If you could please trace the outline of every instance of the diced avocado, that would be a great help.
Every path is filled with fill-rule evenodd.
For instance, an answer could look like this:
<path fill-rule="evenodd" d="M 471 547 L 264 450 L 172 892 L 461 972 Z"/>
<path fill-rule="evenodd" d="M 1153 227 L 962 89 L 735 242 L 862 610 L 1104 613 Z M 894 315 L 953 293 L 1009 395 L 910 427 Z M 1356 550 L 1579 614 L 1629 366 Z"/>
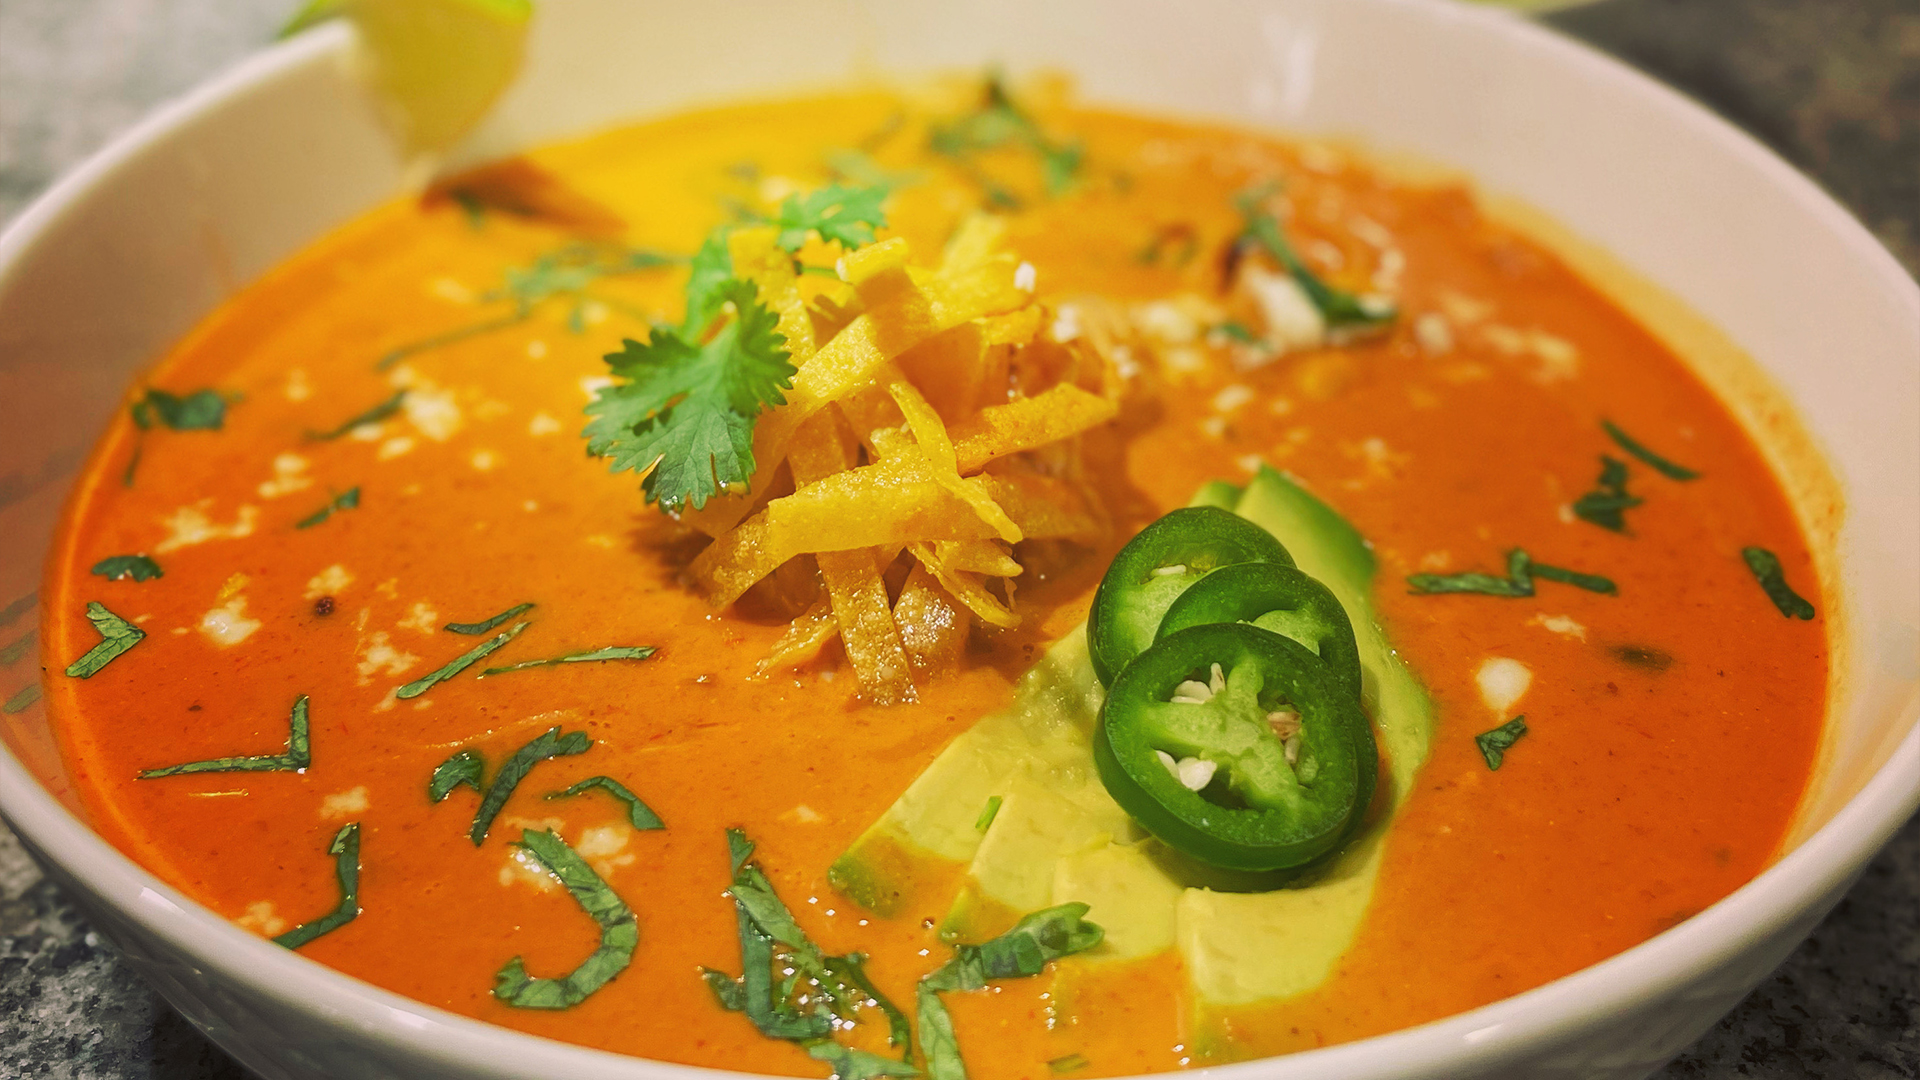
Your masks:
<path fill-rule="evenodd" d="M 1183 890 L 1148 853 L 1159 841 L 1148 839 L 1132 844 L 1108 843 L 1067 855 L 1055 861 L 1051 895 L 1052 903 L 1081 902 L 1090 906 L 1087 918 L 1102 927 L 1105 935 L 1100 945 L 1083 956 L 1090 960 L 1122 960 L 1155 955 L 1173 947 L 1175 940 L 1176 908 Z"/>
<path fill-rule="evenodd" d="M 1226 481 L 1214 480 L 1202 486 L 1189 503 L 1188 506 L 1212 506 L 1233 511 L 1243 494 L 1243 489 Z"/>
<path fill-rule="evenodd" d="M 1027 775 L 1015 775 L 1006 782 L 1002 805 L 978 846 L 959 894 L 941 926 L 941 935 L 950 940 L 979 941 L 1003 931 L 1024 914 L 1063 902 L 1052 898 L 1056 863 L 1065 856 L 1113 838 L 1130 836 L 1132 821 L 1108 798 L 1090 798 L 1093 793 L 1071 779 L 1064 786 L 1066 795 Z"/>

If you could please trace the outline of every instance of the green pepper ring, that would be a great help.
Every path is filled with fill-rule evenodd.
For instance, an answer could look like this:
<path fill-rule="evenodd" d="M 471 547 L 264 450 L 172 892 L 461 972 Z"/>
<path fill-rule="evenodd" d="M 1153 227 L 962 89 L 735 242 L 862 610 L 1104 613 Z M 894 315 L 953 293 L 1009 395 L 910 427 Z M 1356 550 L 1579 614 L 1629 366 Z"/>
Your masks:
<path fill-rule="evenodd" d="M 1295 613 L 1314 625 L 1318 632 L 1309 636 L 1297 635 L 1291 628 L 1275 630 L 1315 651 L 1335 674 L 1346 680 L 1357 700 L 1361 692 L 1361 669 L 1356 638 L 1346 610 L 1327 586 L 1296 568 L 1264 563 L 1247 563 L 1221 568 L 1195 582 L 1172 603 L 1162 620 L 1156 640 L 1190 627 L 1218 623 L 1248 623 L 1276 611 Z"/>
<path fill-rule="evenodd" d="M 1248 624 L 1220 623 L 1183 629 L 1158 641 L 1120 671 L 1102 708 L 1092 748 L 1099 777 L 1114 800 L 1148 831 L 1178 851 L 1211 865 L 1238 870 L 1273 870 L 1300 867 L 1340 848 L 1362 825 L 1377 781 L 1378 756 L 1371 728 L 1356 698 L 1311 650 L 1289 638 Z M 1301 806 L 1266 810 L 1222 806 L 1183 786 L 1162 763 L 1143 729 L 1143 705 L 1168 701 L 1178 684 L 1217 661 L 1228 671 L 1242 663 L 1261 663 L 1269 693 L 1274 690 L 1302 715 L 1303 754 L 1318 760 L 1319 771 Z"/>
<path fill-rule="evenodd" d="M 1219 567 L 1248 562 L 1265 562 L 1291 567 L 1295 561 L 1270 532 L 1230 511 L 1210 506 L 1178 508 L 1145 527 L 1117 553 L 1097 588 L 1087 620 L 1088 641 L 1094 672 L 1103 685 L 1109 685 L 1126 663 L 1152 643 L 1166 609 L 1185 588 Z M 1155 571 L 1174 566 L 1186 567 L 1183 573 L 1159 574 Z"/>

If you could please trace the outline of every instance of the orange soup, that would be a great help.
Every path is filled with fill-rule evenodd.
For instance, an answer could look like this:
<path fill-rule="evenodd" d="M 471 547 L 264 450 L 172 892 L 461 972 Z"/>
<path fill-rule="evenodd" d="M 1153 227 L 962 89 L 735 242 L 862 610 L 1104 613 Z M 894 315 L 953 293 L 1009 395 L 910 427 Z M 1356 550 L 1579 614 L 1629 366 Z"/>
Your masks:
<path fill-rule="evenodd" d="M 1465 185 L 1393 178 L 1339 148 L 1076 106 L 1040 85 L 1015 96 L 994 81 L 927 93 L 855 92 L 691 113 L 534 151 L 379 208 L 316 243 L 215 311 L 135 386 L 72 499 L 46 579 L 46 698 L 93 825 L 129 855 L 214 911 L 337 969 L 436 1006 L 549 1037 L 670 1061 L 789 1075 L 1045 1077 L 1162 1071 L 1326 1045 L 1432 1020 L 1542 984 L 1652 937 L 1728 894 L 1775 858 L 1817 754 L 1829 668 L 1809 543 L 1756 445 L 1678 356 L 1535 242 L 1486 215 Z M 1200 621 L 1301 671 L 1284 701 L 1246 681 L 1256 662 L 1196 653 L 1141 705 L 1135 673 L 1185 638 L 1159 615 L 1222 572 L 1214 564 L 1309 582 L 1353 672 L 1251 614 Z M 1239 699 L 1258 703 L 1246 753 L 1154 736 L 1144 773 L 1117 748 L 1140 717 L 1225 716 Z M 1280 555 L 1164 557 L 1113 593 L 1147 608 L 1096 608 L 1144 529 L 1180 526 L 1193 552 L 1243 529 Z M 1339 803 L 1315 847 L 1272 840 L 1276 825 Z M 1231 820 L 1265 856 L 1231 857 Z M 1151 612 L 1121 653 L 1109 630 Z"/>

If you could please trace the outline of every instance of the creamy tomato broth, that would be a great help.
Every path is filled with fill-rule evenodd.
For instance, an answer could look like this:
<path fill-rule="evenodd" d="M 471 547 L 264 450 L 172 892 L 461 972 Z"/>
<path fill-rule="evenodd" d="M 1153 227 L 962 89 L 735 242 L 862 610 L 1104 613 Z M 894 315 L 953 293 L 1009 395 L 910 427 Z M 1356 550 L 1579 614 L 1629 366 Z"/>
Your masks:
<path fill-rule="evenodd" d="M 1775 855 L 1816 756 L 1827 680 L 1826 637 L 1808 544 L 1759 450 L 1679 358 L 1536 243 L 1486 216 L 1462 184 L 1399 181 L 1327 146 L 1069 105 L 1041 87 L 1017 100 L 974 85 L 945 94 L 849 93 L 686 114 L 532 152 L 373 211 L 305 250 L 213 313 L 134 387 L 73 498 L 47 578 L 46 695 L 94 825 L 131 856 L 212 909 L 328 965 L 429 1003 L 543 1035 L 654 1058 L 770 1073 L 876 1075 L 903 1068 L 882 997 L 911 1025 L 912 1067 L 1009 1077 L 1146 1072 L 1326 1045 L 1441 1017 L 1570 973 L 1683 921 L 1751 877 Z M 1291 880 L 1213 874 L 1169 852 L 1106 799 L 1087 750 L 1099 703 L 1080 632 L 1097 582 L 1127 539 L 1217 480 L 1252 493 L 1273 482 L 1350 529 L 1359 590 L 1340 595 L 1361 637 L 1382 780 L 1349 841 Z M 801 369 L 782 406 L 747 396 L 761 472 L 699 508 L 648 505 L 638 475 L 584 454 L 585 405 L 661 365 L 608 368 L 627 340 L 711 345 L 763 302 L 789 344 L 879 358 L 837 390 Z M 815 532 L 885 536 L 852 553 L 807 546 L 764 579 L 740 569 L 778 546 L 739 532 L 784 498 L 892 461 L 897 451 L 949 470 L 826 504 Z M 1034 910 L 1087 903 L 1044 961 L 968 981 L 949 963 Z M 748 286 L 690 320 L 707 240 Z M 1008 436 L 983 411 L 1060 388 L 1061 408 Z M 979 241 L 999 309 L 958 283 L 955 234 Z M 922 315 L 964 322 L 938 345 L 873 290 L 891 279 Z M 798 928 L 769 939 L 736 912 L 772 896 Z M 1315 576 L 1318 538 L 1271 526 Z M 900 525 L 909 487 L 949 517 Z M 676 481 L 664 456 L 646 482 L 670 506 Z M 966 339 L 964 377 L 939 374 L 955 333 Z"/>

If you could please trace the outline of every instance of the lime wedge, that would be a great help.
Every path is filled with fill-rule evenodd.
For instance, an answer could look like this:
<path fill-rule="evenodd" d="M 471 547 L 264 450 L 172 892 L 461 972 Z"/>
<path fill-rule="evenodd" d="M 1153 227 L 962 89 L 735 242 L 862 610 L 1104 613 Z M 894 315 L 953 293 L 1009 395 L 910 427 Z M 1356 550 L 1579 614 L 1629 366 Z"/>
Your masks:
<path fill-rule="evenodd" d="M 473 128 L 518 72 L 533 8 L 530 0 L 308 0 L 281 33 L 285 36 L 340 15 L 350 19 L 360 32 L 362 76 L 375 93 L 384 118 L 409 158 L 443 153 Z"/>

